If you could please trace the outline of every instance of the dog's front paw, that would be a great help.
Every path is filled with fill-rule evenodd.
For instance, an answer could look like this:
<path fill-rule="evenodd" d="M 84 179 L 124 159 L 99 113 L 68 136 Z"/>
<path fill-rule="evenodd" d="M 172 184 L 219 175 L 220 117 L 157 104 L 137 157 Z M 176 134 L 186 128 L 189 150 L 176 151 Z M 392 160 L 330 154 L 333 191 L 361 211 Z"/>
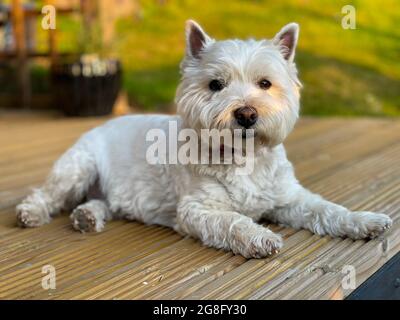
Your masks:
<path fill-rule="evenodd" d="M 247 241 L 243 241 L 238 247 L 232 248 L 234 252 L 242 255 L 246 258 L 262 258 L 279 252 L 283 245 L 283 241 L 281 236 L 267 229 L 264 229 L 253 234 L 247 237 Z"/>
<path fill-rule="evenodd" d="M 392 221 L 389 216 L 384 214 L 369 212 L 352 212 L 351 215 L 352 229 L 349 236 L 354 239 L 375 238 L 391 227 Z"/>
<path fill-rule="evenodd" d="M 17 224 L 21 227 L 37 227 L 49 222 L 50 220 L 49 216 L 43 212 L 41 208 L 37 206 L 32 203 L 22 203 L 16 207 L 16 212 Z"/>

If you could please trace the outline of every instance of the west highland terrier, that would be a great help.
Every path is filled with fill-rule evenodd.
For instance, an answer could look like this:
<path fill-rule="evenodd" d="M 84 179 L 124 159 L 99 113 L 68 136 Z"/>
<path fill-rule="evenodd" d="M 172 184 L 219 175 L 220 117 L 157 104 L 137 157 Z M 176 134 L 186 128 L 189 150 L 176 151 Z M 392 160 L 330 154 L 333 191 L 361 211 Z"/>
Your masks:
<path fill-rule="evenodd" d="M 247 258 L 261 258 L 279 251 L 283 244 L 281 236 L 256 222 L 262 219 L 294 228 L 305 228 L 316 234 L 357 239 L 376 237 L 393 224 L 387 215 L 369 212 L 352 212 L 341 206 L 328 201 L 302 187 L 296 178 L 291 164 L 288 160 L 282 143 L 294 127 L 299 114 L 300 85 L 294 60 L 299 31 L 298 24 L 291 23 L 282 28 L 272 40 L 235 40 L 217 41 L 209 37 L 195 21 L 188 21 L 186 27 L 186 53 L 181 66 L 182 79 L 176 94 L 178 116 L 158 115 L 136 115 L 117 118 L 88 132 L 56 162 L 45 184 L 26 198 L 16 209 L 18 224 L 24 227 L 37 227 L 49 222 L 51 218 L 62 210 L 72 210 L 71 219 L 74 228 L 81 231 L 102 231 L 106 221 L 117 217 L 170 227 L 183 234 L 200 239 L 204 245 L 230 250 Z M 166 132 L 170 122 L 177 123 L 178 130 L 191 129 L 197 132 L 204 129 L 242 130 L 241 140 L 247 140 L 251 136 L 254 142 L 254 169 L 248 174 L 237 174 L 238 164 L 152 164 L 146 157 L 146 149 L 150 146 L 145 134 L 155 128 Z M 253 135 L 246 135 L 246 129 L 252 129 Z"/>

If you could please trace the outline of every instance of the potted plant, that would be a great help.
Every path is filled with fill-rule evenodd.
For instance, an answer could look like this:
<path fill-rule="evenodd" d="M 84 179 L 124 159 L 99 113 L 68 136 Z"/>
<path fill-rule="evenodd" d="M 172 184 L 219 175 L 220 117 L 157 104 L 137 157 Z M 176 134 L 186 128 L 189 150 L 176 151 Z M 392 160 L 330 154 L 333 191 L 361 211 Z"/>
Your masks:
<path fill-rule="evenodd" d="M 51 71 L 52 87 L 56 106 L 60 108 L 66 116 L 97 116 L 110 114 L 117 98 L 121 87 L 121 64 L 117 59 L 109 58 L 103 44 L 101 28 L 97 18 L 96 22 L 84 23 L 83 31 L 80 38 L 80 54 L 77 58 L 70 60 L 65 60 L 57 59 L 52 65 Z"/>

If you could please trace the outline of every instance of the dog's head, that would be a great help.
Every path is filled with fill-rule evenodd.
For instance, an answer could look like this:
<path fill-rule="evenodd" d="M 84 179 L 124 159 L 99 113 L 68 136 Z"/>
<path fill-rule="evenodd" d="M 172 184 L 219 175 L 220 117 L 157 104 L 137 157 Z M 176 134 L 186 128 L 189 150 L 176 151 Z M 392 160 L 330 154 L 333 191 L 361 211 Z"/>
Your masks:
<path fill-rule="evenodd" d="M 179 113 L 182 117 L 186 126 L 195 129 L 254 129 L 255 137 L 261 144 L 273 146 L 281 143 L 291 131 L 298 117 L 299 109 L 299 90 L 301 85 L 297 77 L 297 71 L 294 62 L 295 48 L 297 43 L 299 28 L 297 24 L 293 23 L 287 25 L 280 30 L 272 40 L 234 40 L 216 41 L 208 36 L 196 22 L 189 20 L 186 26 L 186 54 L 181 66 L 182 80 L 177 90 L 176 101 Z"/>

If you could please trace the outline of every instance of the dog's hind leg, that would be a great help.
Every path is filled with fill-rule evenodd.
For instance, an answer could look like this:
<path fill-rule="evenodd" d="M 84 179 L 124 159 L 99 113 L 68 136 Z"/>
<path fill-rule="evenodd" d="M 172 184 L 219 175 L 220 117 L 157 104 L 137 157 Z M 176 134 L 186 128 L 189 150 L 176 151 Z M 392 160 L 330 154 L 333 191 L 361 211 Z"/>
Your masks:
<path fill-rule="evenodd" d="M 51 172 L 43 186 L 35 190 L 17 206 L 16 211 L 18 224 L 23 227 L 36 227 L 44 224 L 50 222 L 52 216 L 58 213 L 63 209 L 70 205 L 74 207 L 83 199 L 90 185 L 93 184 L 97 177 L 97 172 L 95 160 L 93 156 L 83 142 L 78 142 L 63 155 L 55 164 Z"/>
<path fill-rule="evenodd" d="M 91 200 L 78 206 L 72 213 L 70 216 L 74 229 L 83 232 L 89 232 L 93 231 L 100 232 L 104 227 L 106 221 L 111 220 L 112 216 L 108 207 L 104 200 L 94 199 L 96 200 Z"/>

